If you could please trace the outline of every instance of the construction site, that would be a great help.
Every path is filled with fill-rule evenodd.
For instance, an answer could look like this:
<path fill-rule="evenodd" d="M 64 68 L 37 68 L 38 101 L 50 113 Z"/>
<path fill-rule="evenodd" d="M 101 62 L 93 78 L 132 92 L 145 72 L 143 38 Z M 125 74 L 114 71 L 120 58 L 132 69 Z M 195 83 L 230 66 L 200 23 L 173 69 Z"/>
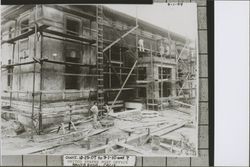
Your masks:
<path fill-rule="evenodd" d="M 157 26 L 143 20 L 102 5 L 65 5 L 46 4 L 42 5 L 19 5 L 3 6 L 1 12 L 1 108 L 1 129 L 2 155 L 23 154 L 99 154 L 163 156 L 197 156 L 198 138 L 198 83 L 198 62 L 196 41 L 189 39 L 184 36 Z"/>

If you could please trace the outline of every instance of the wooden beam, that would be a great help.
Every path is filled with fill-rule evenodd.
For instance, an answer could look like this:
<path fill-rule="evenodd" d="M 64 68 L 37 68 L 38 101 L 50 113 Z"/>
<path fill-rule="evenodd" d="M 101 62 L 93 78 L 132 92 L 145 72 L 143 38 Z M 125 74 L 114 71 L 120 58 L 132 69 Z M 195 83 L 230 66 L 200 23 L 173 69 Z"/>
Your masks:
<path fill-rule="evenodd" d="M 178 97 L 182 91 L 183 93 L 182 89 L 183 91 L 184 86 L 186 82 L 185 81 L 188 80 L 189 74 L 188 72 L 188 75 L 186 77 L 183 84 L 178 93 Z"/>
<path fill-rule="evenodd" d="M 69 62 L 57 61 L 46 59 L 41 59 L 41 61 L 49 63 L 51 63 L 63 65 L 70 65 L 84 67 L 90 67 L 95 68 L 96 66 L 95 65 L 85 64 L 75 63 Z"/>
<path fill-rule="evenodd" d="M 134 151 L 143 155 L 146 155 L 144 154 L 148 155 L 151 153 L 145 150 L 140 149 L 128 144 L 126 144 L 122 142 L 118 142 L 118 143 L 115 144 L 122 147 L 123 147 L 130 150 Z"/>
<path fill-rule="evenodd" d="M 81 37 L 68 34 L 52 30 L 46 29 L 45 29 L 42 31 L 50 34 L 55 35 L 57 35 L 58 36 L 67 38 L 83 42 L 89 42 L 87 43 L 91 44 L 95 43 L 95 40 L 93 40 L 86 38 Z"/>
<path fill-rule="evenodd" d="M 128 128 L 134 129 L 132 128 L 146 127 L 150 126 L 154 126 L 167 123 L 170 121 L 161 121 L 160 122 L 156 122 L 142 123 L 138 124 L 140 125 L 135 125 L 125 126 L 126 130 Z"/>
<path fill-rule="evenodd" d="M 81 133 L 88 131 L 88 129 L 84 129 L 84 130 L 74 132 L 62 135 L 54 137 L 47 139 L 38 141 L 41 143 L 42 142 L 47 142 L 47 141 L 59 139 L 64 137 L 76 134 Z"/>
<path fill-rule="evenodd" d="M 42 151 L 51 149 L 65 145 L 69 145 L 74 143 L 75 142 L 83 139 L 83 138 L 91 136 L 102 133 L 103 132 L 108 130 L 110 128 L 106 128 L 104 129 L 99 129 L 91 133 L 91 131 L 88 135 L 72 140 L 74 141 L 71 141 L 64 143 L 52 145 L 48 146 L 48 144 L 40 146 L 29 148 L 23 150 L 19 150 L 21 151 L 21 154 L 28 154 L 37 153 Z"/>
<path fill-rule="evenodd" d="M 129 78 L 135 67 L 137 63 L 137 60 L 136 60 L 128 75 L 125 80 L 123 84 L 116 97 L 111 106 L 111 108 L 112 108 L 119 96 L 122 90 L 126 84 Z"/>
<path fill-rule="evenodd" d="M 176 146 L 164 143 L 160 143 L 160 146 L 167 149 L 170 149 L 172 153 L 172 150 L 179 151 L 183 150 L 182 149 L 177 147 Z"/>
<path fill-rule="evenodd" d="M 1 68 L 8 68 L 16 66 L 27 65 L 37 63 L 36 61 L 30 61 L 28 62 L 18 63 L 7 65 L 2 65 Z"/>
<path fill-rule="evenodd" d="M 84 150 L 82 154 L 85 155 L 93 153 L 100 151 L 104 150 L 103 151 L 104 153 L 106 148 L 107 149 L 116 145 L 116 143 L 111 143 L 103 146 L 102 146 L 91 149 L 86 151 L 85 152 Z"/>
<path fill-rule="evenodd" d="M 105 48 L 104 47 L 103 52 L 105 52 L 106 51 L 118 42 L 129 34 L 133 31 L 138 28 L 138 25 L 137 25 L 123 35 L 119 38 L 113 42 Z"/>
<path fill-rule="evenodd" d="M 185 126 L 186 122 L 182 123 L 180 123 L 175 126 L 165 129 L 164 129 L 161 131 L 159 131 L 152 134 L 154 135 L 161 136 L 169 133 L 182 127 Z"/>
<path fill-rule="evenodd" d="M 187 40 L 184 46 L 181 51 L 181 52 L 178 57 L 177 59 L 177 63 L 178 61 L 182 55 L 184 50 L 186 47 L 188 43 Z"/>
<path fill-rule="evenodd" d="M 74 43 L 82 45 L 89 45 L 89 43 L 85 43 L 77 41 L 64 38 L 60 38 L 52 36 L 47 35 L 43 35 L 44 37 L 57 40 L 64 41 L 72 43 Z"/>
<path fill-rule="evenodd" d="M 105 152 L 105 149 L 116 146 L 117 144 L 117 142 L 112 142 L 114 143 L 110 143 L 110 144 L 95 148 L 91 149 L 92 150 L 88 150 L 84 152 L 82 153 L 84 154 L 89 154 L 104 150 Z M 120 145 L 121 143 L 124 144 L 126 142 L 126 143 L 131 142 L 138 139 L 142 137 L 148 136 L 148 133 L 145 133 L 141 134 L 128 137 L 126 140 L 127 141 L 122 142 L 119 142 Z M 158 127 L 157 129 L 155 129 L 151 131 L 151 135 L 152 135 L 160 130 L 159 129 Z M 173 124 L 171 125 L 165 126 L 162 128 L 160 129 L 166 128 L 172 126 L 173 126 Z"/>
<path fill-rule="evenodd" d="M 190 104 L 184 103 L 176 100 L 172 100 L 173 102 L 183 105 L 190 107 L 196 107 Z"/>
<path fill-rule="evenodd" d="M 104 89 L 104 91 L 117 91 L 121 90 L 121 88 L 108 88 Z M 122 88 L 123 91 L 124 90 L 133 90 L 135 88 Z"/>

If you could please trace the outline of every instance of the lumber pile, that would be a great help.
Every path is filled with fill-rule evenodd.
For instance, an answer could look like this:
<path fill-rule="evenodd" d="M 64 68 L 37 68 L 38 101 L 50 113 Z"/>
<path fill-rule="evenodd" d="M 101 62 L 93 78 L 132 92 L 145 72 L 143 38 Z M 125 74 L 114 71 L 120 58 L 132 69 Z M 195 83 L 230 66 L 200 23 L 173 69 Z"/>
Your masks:
<path fill-rule="evenodd" d="M 152 128 L 146 133 L 145 133 L 134 135 L 129 136 L 126 140 L 117 142 L 118 141 L 114 141 L 106 145 L 88 150 L 84 152 L 84 154 L 88 154 L 100 152 L 105 153 L 105 150 L 107 150 L 111 148 L 111 150 L 114 150 L 113 147 L 118 146 L 123 147 L 127 149 L 131 150 L 143 155 L 151 155 L 153 154 L 145 150 L 143 150 L 129 144 L 130 143 L 134 143 L 134 142 L 142 139 L 143 138 L 145 139 L 140 145 L 147 143 L 147 142 L 151 137 L 152 136 L 161 136 L 169 133 L 184 126 L 185 126 L 186 122 L 178 122 L 180 123 L 166 124 L 156 128 Z M 160 146 L 168 149 L 175 150 L 180 150 L 178 148 L 165 143 L 160 143 Z M 132 125 L 131 125 L 131 129 L 137 127 Z"/>
<path fill-rule="evenodd" d="M 85 132 L 85 133 L 77 137 L 71 137 L 71 140 L 67 141 L 63 140 L 60 142 L 55 143 L 55 140 L 53 139 L 59 139 L 66 136 L 64 135 L 59 136 L 52 139 L 51 138 L 40 142 L 50 141 L 48 140 L 53 140 L 53 143 L 47 143 L 42 145 L 38 145 L 35 147 L 31 147 L 19 150 L 20 154 L 32 154 L 41 152 L 56 148 L 62 146 L 73 144 L 85 138 L 87 138 L 96 135 L 100 134 L 109 130 L 109 128 L 105 128 L 101 129 L 96 129 L 79 131 L 80 134 L 82 131 L 82 133 Z M 67 136 L 69 136 L 78 133 L 79 132 L 71 132 L 70 134 L 66 135 Z"/>

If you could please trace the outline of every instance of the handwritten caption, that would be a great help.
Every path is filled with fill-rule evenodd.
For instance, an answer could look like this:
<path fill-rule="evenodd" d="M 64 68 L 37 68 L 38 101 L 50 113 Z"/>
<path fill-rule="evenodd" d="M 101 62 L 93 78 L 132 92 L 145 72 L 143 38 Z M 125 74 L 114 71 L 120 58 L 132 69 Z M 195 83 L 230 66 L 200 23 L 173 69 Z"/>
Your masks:
<path fill-rule="evenodd" d="M 65 166 L 135 166 L 136 158 L 136 156 L 126 155 L 64 155 L 63 159 L 64 165 Z"/>

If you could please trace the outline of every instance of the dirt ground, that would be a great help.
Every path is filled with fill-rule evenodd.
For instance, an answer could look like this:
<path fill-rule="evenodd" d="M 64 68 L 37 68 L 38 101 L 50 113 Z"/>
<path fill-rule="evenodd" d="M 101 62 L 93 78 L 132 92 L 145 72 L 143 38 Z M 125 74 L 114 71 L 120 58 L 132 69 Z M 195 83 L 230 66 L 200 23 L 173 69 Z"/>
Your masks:
<path fill-rule="evenodd" d="M 126 140 L 130 135 L 133 136 L 148 132 L 148 128 L 151 130 L 156 130 L 164 126 L 164 123 L 150 126 L 150 123 L 155 122 L 165 122 L 165 124 L 171 124 L 181 122 L 190 122 L 188 124 L 171 132 L 161 136 L 161 139 L 169 145 L 174 144 L 174 148 L 169 148 L 159 147 L 156 150 L 152 149 L 152 141 L 146 142 L 142 145 L 139 145 L 135 142 L 130 144 L 140 150 L 144 150 L 148 153 L 161 156 L 165 155 L 172 156 L 194 156 L 196 152 L 198 136 L 198 131 L 196 127 L 196 122 L 190 123 L 192 120 L 192 115 L 174 110 L 167 110 L 163 111 L 160 111 L 158 116 L 145 118 L 136 118 L 128 120 L 113 118 L 114 122 L 114 126 L 108 128 L 92 129 L 93 123 L 92 121 L 78 124 L 76 127 L 78 131 L 83 131 L 78 133 L 73 134 L 74 132 L 73 127 L 70 131 L 66 129 L 66 134 L 70 134 L 65 137 L 57 138 L 63 135 L 63 131 L 61 129 L 58 134 L 55 130 L 49 133 L 45 133 L 40 135 L 31 135 L 32 133 L 31 129 L 25 128 L 26 131 L 17 135 L 15 131 L 16 126 L 13 126 L 17 123 L 13 120 L 7 120 L 2 119 L 1 129 L 2 143 L 2 154 L 6 155 L 21 154 L 55 154 L 59 155 L 64 154 L 83 154 L 85 151 L 100 147 L 112 142 Z M 121 147 L 115 147 L 109 151 L 109 154 L 130 154 L 141 155 L 140 153 Z M 138 127 L 129 132 L 128 127 Z M 95 134 L 88 137 L 83 137 L 90 133 Z M 184 141 L 184 145 L 179 142 L 177 141 Z M 177 147 L 182 149 L 182 151 L 178 151 Z M 103 129 L 103 132 L 97 133 Z M 59 126 L 60 125 L 56 125 L 55 129 Z M 30 137 L 33 136 L 33 139 Z"/>

